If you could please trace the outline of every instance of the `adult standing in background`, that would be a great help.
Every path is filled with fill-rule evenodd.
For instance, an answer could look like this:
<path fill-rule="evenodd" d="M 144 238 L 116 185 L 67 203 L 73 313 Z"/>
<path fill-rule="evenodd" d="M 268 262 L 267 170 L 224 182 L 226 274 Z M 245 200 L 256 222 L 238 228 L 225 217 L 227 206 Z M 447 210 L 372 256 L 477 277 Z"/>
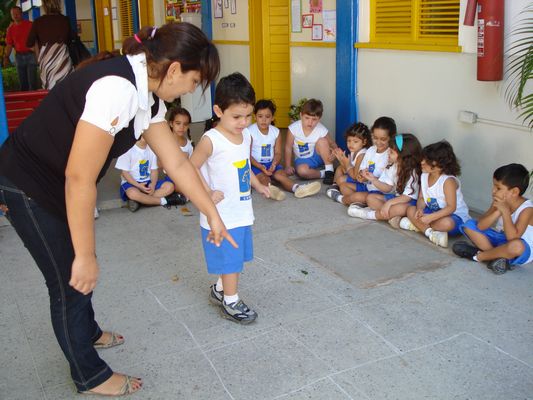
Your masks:
<path fill-rule="evenodd" d="M 33 23 L 22 18 L 22 9 L 17 6 L 13 6 L 10 11 L 13 22 L 7 29 L 6 36 L 6 46 L 4 56 L 4 67 L 9 66 L 9 58 L 13 48 L 15 49 L 15 59 L 20 85 L 20 91 L 37 90 L 37 81 L 36 77 L 37 63 L 35 55 L 32 49 L 26 45 L 27 39 Z"/>
<path fill-rule="evenodd" d="M 61 14 L 61 9 L 60 0 L 43 0 L 42 3 L 46 14 L 38 18 L 33 23 L 26 45 L 35 48 L 40 69 L 41 75 L 41 80 L 44 88 L 50 90 L 60 81 L 66 77 L 73 69 L 67 45 L 74 37 L 69 18 Z"/>

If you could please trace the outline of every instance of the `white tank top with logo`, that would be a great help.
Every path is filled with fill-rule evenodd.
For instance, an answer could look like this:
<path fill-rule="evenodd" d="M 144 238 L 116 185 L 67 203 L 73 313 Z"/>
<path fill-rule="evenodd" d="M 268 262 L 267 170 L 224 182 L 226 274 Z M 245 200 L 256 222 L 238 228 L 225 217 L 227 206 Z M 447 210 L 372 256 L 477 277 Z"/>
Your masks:
<path fill-rule="evenodd" d="M 203 134 L 211 140 L 212 146 L 212 152 L 201 168 L 202 175 L 211 189 L 223 192 L 225 198 L 218 203 L 216 207 L 227 229 L 252 225 L 254 220 L 251 196 L 250 171 L 250 154 L 251 136 L 248 130 L 244 129 L 242 136 L 242 144 L 233 144 L 216 129 L 212 129 Z M 210 230 L 206 216 L 200 212 L 200 227 Z"/>
<path fill-rule="evenodd" d="M 264 163 L 268 163 L 272 162 L 274 155 L 274 151 L 275 143 L 279 135 L 279 129 L 271 124 L 269 127 L 267 135 L 263 134 L 259 129 L 256 122 L 248 127 L 252 138 L 252 144 L 251 155 L 257 162 Z"/>
<path fill-rule="evenodd" d="M 364 157 L 360 165 L 359 170 L 360 171 L 367 169 L 375 176 L 379 178 L 387 166 L 388 164 L 389 149 L 388 149 L 381 153 L 378 153 L 376 146 L 372 146 L 367 149 Z M 375 186 L 369 182 L 367 184 L 367 189 L 370 191 L 380 190 Z"/>
<path fill-rule="evenodd" d="M 460 217 L 464 223 L 470 219 L 468 208 L 465 202 L 462 194 L 460 181 L 457 177 L 448 175 L 442 174 L 432 186 L 429 186 L 428 181 L 429 173 L 422 173 L 421 178 L 421 190 L 424 201 L 427 207 L 433 211 L 437 211 L 447 206 L 444 191 L 444 184 L 446 180 L 450 178 L 455 180 L 457 184 L 456 195 L 456 209 L 453 213 Z"/>
<path fill-rule="evenodd" d="M 316 142 L 321 138 L 327 136 L 328 132 L 327 128 L 319 122 L 310 134 L 306 136 L 303 131 L 301 120 L 298 120 L 290 125 L 288 128 L 294 137 L 293 146 L 293 151 L 296 158 L 309 158 L 313 156 L 315 149 Z"/>
<path fill-rule="evenodd" d="M 527 242 L 530 247 L 531 251 L 531 255 L 527 262 L 523 263 L 525 264 L 533 260 L 533 226 L 528 224 L 526 229 L 520 238 Z M 512 221 L 515 225 L 518 220 L 519 216 L 523 210 L 533 207 L 533 201 L 528 199 L 521 204 L 511 215 Z M 503 221 L 500 216 L 496 225 L 496 229 L 503 232 Z"/>

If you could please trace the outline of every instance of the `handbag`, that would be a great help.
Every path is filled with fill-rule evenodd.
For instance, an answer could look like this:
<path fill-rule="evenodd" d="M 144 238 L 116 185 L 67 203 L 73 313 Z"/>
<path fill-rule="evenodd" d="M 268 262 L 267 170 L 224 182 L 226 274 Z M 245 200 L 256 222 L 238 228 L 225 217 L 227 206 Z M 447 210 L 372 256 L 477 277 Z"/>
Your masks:
<path fill-rule="evenodd" d="M 68 47 L 69 54 L 73 65 L 76 66 L 83 61 L 91 57 L 91 53 L 89 51 L 85 46 L 78 35 L 77 35 L 69 42 Z"/>

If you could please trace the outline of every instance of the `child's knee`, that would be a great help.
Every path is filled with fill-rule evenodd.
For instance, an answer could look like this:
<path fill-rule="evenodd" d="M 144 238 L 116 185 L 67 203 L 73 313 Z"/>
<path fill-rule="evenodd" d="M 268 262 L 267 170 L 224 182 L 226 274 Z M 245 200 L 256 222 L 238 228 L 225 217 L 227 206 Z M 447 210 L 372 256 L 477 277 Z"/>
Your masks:
<path fill-rule="evenodd" d="M 302 165 L 298 165 L 296 169 L 296 173 L 301 177 L 304 178 L 308 178 L 309 176 L 310 168 L 309 166 L 305 164 L 300 164 Z"/>
<path fill-rule="evenodd" d="M 413 219 L 416 211 L 416 206 L 409 206 L 407 209 L 406 213 L 408 218 Z"/>
<path fill-rule="evenodd" d="M 267 175 L 263 174 L 260 174 L 256 176 L 260 183 L 264 185 L 268 185 L 270 183 L 270 179 Z"/>
<path fill-rule="evenodd" d="M 513 257 L 517 257 L 521 255 L 525 250 L 525 247 L 521 239 L 514 239 L 508 242 L 508 250 L 511 254 Z"/>

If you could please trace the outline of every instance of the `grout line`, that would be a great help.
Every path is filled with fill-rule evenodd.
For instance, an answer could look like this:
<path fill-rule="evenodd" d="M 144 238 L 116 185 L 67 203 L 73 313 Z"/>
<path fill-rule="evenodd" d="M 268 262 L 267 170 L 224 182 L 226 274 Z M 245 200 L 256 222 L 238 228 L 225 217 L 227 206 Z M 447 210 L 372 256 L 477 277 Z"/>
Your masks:
<path fill-rule="evenodd" d="M 266 327 L 265 330 L 260 331 L 255 335 L 248 337 L 244 339 L 221 345 L 217 347 L 217 346 L 211 348 L 210 347 L 208 351 L 215 351 L 223 349 L 227 347 L 232 346 L 238 344 L 245 343 L 265 335 L 272 332 L 274 330 L 278 328 L 278 326 L 272 325 L 274 326 Z M 204 347 L 209 346 L 209 343 L 208 343 L 202 347 L 201 346 L 202 350 Z"/>
<path fill-rule="evenodd" d="M 145 288 L 154 298 L 156 302 L 160 305 L 162 309 L 168 313 L 170 313 L 170 312 L 166 307 L 158 298 L 150 289 L 151 288 Z"/>
<path fill-rule="evenodd" d="M 335 380 L 333 380 L 331 376 L 328 376 L 329 381 L 330 381 L 343 393 L 351 400 L 355 400 L 338 384 Z M 364 396 L 366 400 L 371 400 L 365 393 L 358 388 L 359 387 L 354 386 L 354 387 L 358 392 L 360 394 Z"/>
<path fill-rule="evenodd" d="M 465 334 L 470 336 L 476 340 L 477 340 L 496 349 L 497 351 L 502 353 L 532 369 L 533 369 L 533 366 L 530 365 L 526 362 L 518 358 L 498 347 L 468 332 L 464 332 Z"/>

